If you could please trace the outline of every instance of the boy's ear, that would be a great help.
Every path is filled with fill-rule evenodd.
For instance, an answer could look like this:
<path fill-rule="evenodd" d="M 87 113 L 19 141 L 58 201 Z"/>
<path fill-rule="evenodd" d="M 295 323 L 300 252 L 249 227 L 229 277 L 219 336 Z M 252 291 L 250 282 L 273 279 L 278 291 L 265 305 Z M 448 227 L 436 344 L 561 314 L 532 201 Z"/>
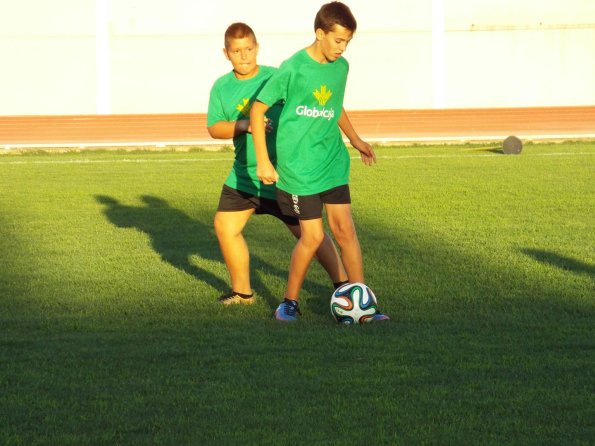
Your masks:
<path fill-rule="evenodd" d="M 228 49 L 224 47 L 222 50 L 224 55 L 227 60 L 230 60 L 227 50 Z"/>
<path fill-rule="evenodd" d="M 326 34 L 324 30 L 320 28 L 317 28 L 315 31 L 316 40 L 320 41 L 324 39 L 325 34 Z"/>

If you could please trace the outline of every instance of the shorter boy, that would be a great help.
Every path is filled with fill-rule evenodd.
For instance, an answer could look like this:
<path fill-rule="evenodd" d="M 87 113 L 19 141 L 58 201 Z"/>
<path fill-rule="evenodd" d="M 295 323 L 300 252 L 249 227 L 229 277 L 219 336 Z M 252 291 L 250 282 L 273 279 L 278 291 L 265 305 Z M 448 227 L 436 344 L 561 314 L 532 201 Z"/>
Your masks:
<path fill-rule="evenodd" d="M 258 44 L 253 30 L 245 23 L 233 23 L 225 32 L 223 54 L 232 63 L 233 70 L 216 80 L 211 90 L 207 118 L 208 131 L 213 138 L 228 139 L 233 138 L 235 157 L 233 167 L 224 184 L 214 220 L 214 226 L 231 281 L 231 290 L 218 299 L 223 304 L 252 304 L 255 300 L 250 280 L 249 265 L 249 251 L 242 232 L 250 217 L 255 214 L 269 214 L 282 221 L 295 237 L 300 237 L 301 232 L 297 218 L 283 215 L 276 200 L 275 185 L 263 185 L 256 176 L 256 163 L 249 119 L 249 112 L 256 96 L 277 68 L 257 64 Z M 316 253 L 317 258 L 329 275 L 335 288 L 346 282 L 347 276 L 332 240 L 325 234 L 324 239 Z M 267 142 L 269 159 L 274 163 L 276 158 L 275 142 L 278 120 L 282 107 L 282 103 L 275 103 L 267 113 L 267 122 L 261 124 Z"/>

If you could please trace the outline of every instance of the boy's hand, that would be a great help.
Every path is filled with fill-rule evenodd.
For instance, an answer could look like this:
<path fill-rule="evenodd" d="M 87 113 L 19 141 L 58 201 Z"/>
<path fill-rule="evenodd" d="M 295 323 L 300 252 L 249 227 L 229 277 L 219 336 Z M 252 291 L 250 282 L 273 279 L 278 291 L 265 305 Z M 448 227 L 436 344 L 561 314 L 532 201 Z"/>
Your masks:
<path fill-rule="evenodd" d="M 265 129 L 265 133 L 269 133 L 273 131 L 273 123 L 272 119 L 265 117 L 265 123 L 264 121 Z M 250 120 L 245 121 L 248 123 L 245 132 L 248 133 L 252 133 L 252 129 L 251 127 Z"/>
<path fill-rule="evenodd" d="M 360 139 L 360 140 L 352 142 L 353 147 L 357 149 L 360 153 L 360 156 L 363 163 L 369 166 L 373 165 L 376 161 L 376 156 L 373 149 L 371 145 L 364 141 Z"/>
<path fill-rule="evenodd" d="M 277 182 L 279 177 L 272 163 L 268 162 L 269 163 L 258 163 L 256 172 L 257 176 L 262 183 L 266 185 L 269 185 Z"/>

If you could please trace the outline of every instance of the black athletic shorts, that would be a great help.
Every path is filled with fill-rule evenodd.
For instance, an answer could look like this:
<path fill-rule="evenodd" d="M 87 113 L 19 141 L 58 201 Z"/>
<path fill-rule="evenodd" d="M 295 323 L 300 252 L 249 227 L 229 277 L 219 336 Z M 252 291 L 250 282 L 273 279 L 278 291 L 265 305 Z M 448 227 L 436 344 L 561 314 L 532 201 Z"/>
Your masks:
<path fill-rule="evenodd" d="M 257 196 L 223 185 L 217 210 L 221 212 L 228 212 L 241 211 L 251 209 L 255 209 L 255 214 L 269 214 L 279 219 L 290 226 L 299 225 L 298 219 L 294 217 L 286 215 L 282 213 L 276 200 Z"/>
<path fill-rule="evenodd" d="M 323 204 L 351 204 L 349 185 L 342 185 L 317 194 L 300 196 L 291 194 L 277 188 L 277 198 L 278 204 L 284 214 L 295 217 L 300 220 L 308 220 L 322 217 Z"/>

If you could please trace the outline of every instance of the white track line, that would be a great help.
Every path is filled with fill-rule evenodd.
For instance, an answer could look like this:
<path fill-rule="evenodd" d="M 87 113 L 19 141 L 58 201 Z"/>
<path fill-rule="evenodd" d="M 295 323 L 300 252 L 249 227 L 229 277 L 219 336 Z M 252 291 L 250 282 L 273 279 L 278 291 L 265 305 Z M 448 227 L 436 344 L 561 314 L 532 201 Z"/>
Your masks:
<path fill-rule="evenodd" d="M 481 154 L 459 154 L 447 155 L 449 154 L 442 155 L 438 154 L 420 155 L 385 156 L 377 156 L 377 159 L 385 159 L 389 160 L 396 159 L 404 159 L 443 158 L 483 158 L 502 157 L 506 155 L 503 153 L 483 153 Z M 507 158 L 522 157 L 547 157 L 552 156 L 552 157 L 575 156 L 584 156 L 595 155 L 595 152 L 553 152 L 549 153 L 520 154 L 516 155 L 512 154 L 506 156 Z M 359 157 L 352 157 L 352 159 L 359 159 Z"/>
<path fill-rule="evenodd" d="M 132 159 L 128 158 L 118 159 L 105 159 L 101 160 L 83 159 L 57 160 L 17 160 L 5 161 L 0 159 L 0 165 L 41 165 L 45 164 L 49 165 L 70 164 L 98 164 L 137 163 L 141 164 L 158 163 L 189 163 L 218 162 L 222 161 L 227 162 L 233 161 L 233 155 L 227 157 L 204 159 L 199 158 L 157 159 L 144 158 Z M 415 155 L 378 156 L 377 160 L 397 160 L 420 159 L 479 158 L 487 158 L 504 157 L 508 158 L 523 157 L 556 157 L 579 156 L 595 156 L 595 152 L 562 152 L 542 153 L 511 155 L 505 155 L 501 153 L 461 154 L 443 155 L 439 154 Z M 359 160 L 360 156 L 352 156 L 351 160 Z"/>
<path fill-rule="evenodd" d="M 23 164 L 98 164 L 131 163 L 152 163 L 201 162 L 228 161 L 233 161 L 233 155 L 228 158 L 196 159 L 192 158 L 168 159 L 150 159 L 146 158 L 132 159 L 122 158 L 124 159 L 100 160 L 82 159 L 60 160 L 30 160 L 8 161 L 4 161 L 0 160 L 0 165 Z"/>
<path fill-rule="evenodd" d="M 206 150 L 216 150 L 220 147 L 233 146 L 233 140 L 210 140 L 182 141 L 150 141 L 128 142 L 114 142 L 43 144 L 20 144 L 0 143 L 0 147 L 5 150 L 18 149 L 32 149 L 73 148 L 80 149 L 130 147 L 155 147 L 159 148 L 193 146 L 202 148 Z M 363 139 L 370 143 L 388 145 L 395 143 L 430 144 L 443 143 L 447 144 L 473 142 L 492 142 L 500 144 L 507 137 L 502 135 L 483 135 L 471 136 L 467 135 L 412 137 L 369 137 L 362 135 Z M 520 134 L 514 135 L 525 141 L 541 142 L 556 141 L 595 140 L 595 133 L 563 134 Z"/>

